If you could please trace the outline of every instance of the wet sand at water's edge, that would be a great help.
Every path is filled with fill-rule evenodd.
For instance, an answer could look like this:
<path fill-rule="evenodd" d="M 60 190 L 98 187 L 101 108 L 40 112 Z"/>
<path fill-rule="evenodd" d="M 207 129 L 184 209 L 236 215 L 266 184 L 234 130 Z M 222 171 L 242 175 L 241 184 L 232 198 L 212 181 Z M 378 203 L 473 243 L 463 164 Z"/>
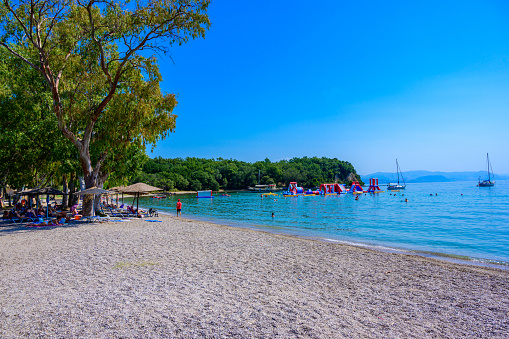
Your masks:
<path fill-rule="evenodd" d="M 35 337 L 153 337 L 238 337 L 242 338 L 297 337 L 327 338 L 406 337 L 427 338 L 440 337 L 509 338 L 509 271 L 458 264 L 411 255 L 378 252 L 368 249 L 274 234 L 161 215 L 156 223 L 138 219 L 125 222 L 84 223 L 72 226 L 41 228 L 0 227 L 0 338 Z"/>

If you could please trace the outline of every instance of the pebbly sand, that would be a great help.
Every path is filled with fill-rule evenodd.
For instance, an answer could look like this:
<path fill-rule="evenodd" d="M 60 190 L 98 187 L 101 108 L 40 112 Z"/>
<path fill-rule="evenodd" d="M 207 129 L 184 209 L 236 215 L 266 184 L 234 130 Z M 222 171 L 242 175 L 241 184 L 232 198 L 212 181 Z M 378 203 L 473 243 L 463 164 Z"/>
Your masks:
<path fill-rule="evenodd" d="M 105 338 L 194 338 L 203 337 L 274 338 L 371 338 L 465 338 L 509 338 L 509 271 L 456 264 L 417 256 L 378 252 L 368 249 L 273 234 L 165 216 L 160 216 L 162 222 L 132 221 L 82 224 L 75 226 L 30 229 L 0 226 L 0 338 L 37 337 L 72 338 L 82 337 Z"/>

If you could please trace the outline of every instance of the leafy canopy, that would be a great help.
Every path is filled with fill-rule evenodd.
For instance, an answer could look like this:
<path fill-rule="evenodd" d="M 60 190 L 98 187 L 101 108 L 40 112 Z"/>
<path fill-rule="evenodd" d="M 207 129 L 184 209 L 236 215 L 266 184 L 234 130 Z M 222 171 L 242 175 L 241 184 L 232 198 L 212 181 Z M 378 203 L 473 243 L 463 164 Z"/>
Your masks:
<path fill-rule="evenodd" d="M 132 166 L 147 142 L 154 144 L 174 129 L 176 116 L 171 113 L 177 103 L 175 95 L 162 93 L 159 87 L 161 79 L 155 57 L 148 56 L 150 52 L 166 53 L 172 45 L 180 45 L 191 39 L 204 36 L 210 24 L 207 14 L 209 0 L 139 0 L 135 1 L 95 0 L 37 0 L 23 1 L 3 0 L 0 4 L 0 46 L 37 72 L 44 87 L 47 99 L 51 98 L 51 105 L 57 125 L 63 136 L 72 142 L 76 148 L 87 187 L 95 185 L 103 164 L 106 173 L 122 166 L 126 172 Z"/>

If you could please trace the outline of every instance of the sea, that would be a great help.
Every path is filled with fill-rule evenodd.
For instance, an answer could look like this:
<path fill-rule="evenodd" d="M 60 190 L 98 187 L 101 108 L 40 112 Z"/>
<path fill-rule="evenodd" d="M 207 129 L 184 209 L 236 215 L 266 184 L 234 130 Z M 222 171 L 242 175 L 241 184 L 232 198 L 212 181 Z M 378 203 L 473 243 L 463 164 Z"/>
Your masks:
<path fill-rule="evenodd" d="M 305 196 L 286 198 L 281 194 L 277 196 L 261 197 L 260 193 L 234 192 L 228 197 L 215 194 L 213 199 L 199 198 L 194 195 L 174 195 L 164 199 L 140 198 L 140 206 L 155 208 L 159 211 L 175 214 L 177 198 L 183 203 L 182 217 L 239 227 L 261 230 L 275 233 L 368 247 L 383 251 L 404 252 L 479 265 L 509 268 L 509 181 L 498 181 L 494 187 L 477 187 L 475 182 L 414 183 L 406 185 L 406 189 L 397 192 L 385 190 L 385 186 L 379 186 L 385 192 L 374 194 L 360 194 L 357 201 L 352 193 L 332 196 Z"/>

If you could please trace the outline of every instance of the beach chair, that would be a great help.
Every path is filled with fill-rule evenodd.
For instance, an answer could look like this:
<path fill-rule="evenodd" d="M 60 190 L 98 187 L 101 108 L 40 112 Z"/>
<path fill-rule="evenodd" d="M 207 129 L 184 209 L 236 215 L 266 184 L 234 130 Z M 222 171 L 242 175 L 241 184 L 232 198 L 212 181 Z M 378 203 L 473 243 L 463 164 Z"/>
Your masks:
<path fill-rule="evenodd" d="M 109 209 L 111 216 L 116 217 L 126 217 L 130 215 L 128 213 L 120 212 L 116 212 L 112 210 L 114 209 L 110 208 Z"/>
<path fill-rule="evenodd" d="M 29 221 L 32 222 L 38 221 L 39 217 L 31 213 L 27 213 L 24 217 L 23 220 Z"/>

